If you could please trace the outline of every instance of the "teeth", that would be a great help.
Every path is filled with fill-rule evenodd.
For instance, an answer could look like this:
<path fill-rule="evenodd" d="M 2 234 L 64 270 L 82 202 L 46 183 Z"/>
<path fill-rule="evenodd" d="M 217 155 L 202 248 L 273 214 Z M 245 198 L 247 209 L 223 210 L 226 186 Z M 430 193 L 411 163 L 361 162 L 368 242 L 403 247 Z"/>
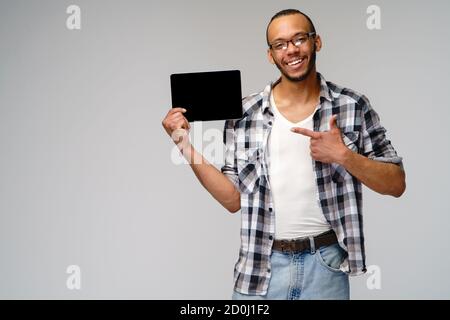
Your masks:
<path fill-rule="evenodd" d="M 289 66 L 295 65 L 303 61 L 303 59 L 297 59 L 299 60 L 295 60 L 293 61 L 288 63 Z"/>

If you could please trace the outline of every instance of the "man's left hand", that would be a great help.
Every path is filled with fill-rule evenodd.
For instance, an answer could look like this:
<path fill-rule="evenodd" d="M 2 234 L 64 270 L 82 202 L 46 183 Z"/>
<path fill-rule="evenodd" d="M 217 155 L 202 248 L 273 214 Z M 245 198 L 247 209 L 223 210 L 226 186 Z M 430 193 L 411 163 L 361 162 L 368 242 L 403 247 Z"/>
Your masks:
<path fill-rule="evenodd" d="M 316 132 L 308 129 L 297 127 L 293 127 L 291 130 L 296 133 L 310 137 L 310 154 L 313 159 L 325 163 L 335 163 L 342 164 L 346 155 L 349 150 L 345 145 L 342 139 L 341 132 L 336 123 L 336 115 L 333 115 L 330 120 L 330 130 L 323 132 Z"/>

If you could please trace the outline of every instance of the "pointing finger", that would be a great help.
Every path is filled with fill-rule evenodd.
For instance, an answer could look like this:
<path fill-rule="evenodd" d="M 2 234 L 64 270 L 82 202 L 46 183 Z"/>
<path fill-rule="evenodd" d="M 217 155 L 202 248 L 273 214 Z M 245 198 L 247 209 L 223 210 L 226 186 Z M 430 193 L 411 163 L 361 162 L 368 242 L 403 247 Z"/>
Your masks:
<path fill-rule="evenodd" d="M 295 133 L 301 134 L 305 136 L 307 136 L 311 138 L 318 138 L 320 137 L 320 133 L 319 132 L 315 132 L 311 130 L 303 128 L 298 127 L 295 127 L 291 128 L 291 131 Z"/>

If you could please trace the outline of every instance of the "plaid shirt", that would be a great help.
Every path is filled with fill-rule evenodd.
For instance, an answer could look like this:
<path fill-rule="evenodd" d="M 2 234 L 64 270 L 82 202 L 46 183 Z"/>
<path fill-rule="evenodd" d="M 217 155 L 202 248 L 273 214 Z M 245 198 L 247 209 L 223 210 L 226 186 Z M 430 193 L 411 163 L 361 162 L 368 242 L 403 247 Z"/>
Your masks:
<path fill-rule="evenodd" d="M 235 185 L 241 193 L 241 245 L 238 258 L 234 270 L 234 282 L 235 290 L 243 294 L 266 295 L 271 274 L 270 258 L 275 231 L 275 214 L 270 186 L 270 178 L 264 154 L 274 118 L 269 99 L 274 83 L 270 82 L 261 93 L 251 95 L 243 99 L 243 118 L 236 120 L 226 120 L 224 129 L 225 161 L 221 170 Z M 328 131 L 330 117 L 337 113 L 337 124 L 341 131 L 344 144 L 352 150 L 371 159 L 384 162 L 396 163 L 403 169 L 402 158 L 398 156 L 395 150 L 385 135 L 386 129 L 381 126 L 379 117 L 365 96 L 351 90 L 326 81 L 321 74 L 317 74 L 320 79 L 320 103 L 313 117 L 314 131 Z M 342 166 L 335 163 L 327 164 L 312 159 L 318 192 L 317 201 L 325 217 L 335 232 L 341 247 L 347 251 L 348 268 L 346 272 L 351 275 L 358 275 L 366 272 L 363 228 L 362 219 L 362 183 L 354 177 Z"/>

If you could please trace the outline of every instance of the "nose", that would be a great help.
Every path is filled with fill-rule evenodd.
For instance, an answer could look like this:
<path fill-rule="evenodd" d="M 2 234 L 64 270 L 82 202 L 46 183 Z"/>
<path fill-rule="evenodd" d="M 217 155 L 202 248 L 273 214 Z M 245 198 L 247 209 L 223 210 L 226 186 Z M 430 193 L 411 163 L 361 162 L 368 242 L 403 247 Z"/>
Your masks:
<path fill-rule="evenodd" d="M 287 46 L 288 46 L 286 50 L 288 54 L 293 52 L 297 52 L 299 51 L 299 47 L 295 46 L 292 40 L 290 41 L 288 41 Z"/>

